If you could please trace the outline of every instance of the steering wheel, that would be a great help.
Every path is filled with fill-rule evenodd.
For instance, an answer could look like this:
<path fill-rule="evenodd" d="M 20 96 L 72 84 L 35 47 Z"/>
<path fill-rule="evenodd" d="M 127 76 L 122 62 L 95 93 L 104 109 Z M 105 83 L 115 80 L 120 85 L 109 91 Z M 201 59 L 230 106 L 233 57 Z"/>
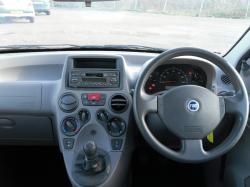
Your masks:
<path fill-rule="evenodd" d="M 240 76 L 234 68 L 221 57 L 208 51 L 196 48 L 179 48 L 168 50 L 144 65 L 137 81 L 134 94 L 133 103 L 133 108 L 136 122 L 141 133 L 147 142 L 157 151 L 164 156 L 179 162 L 194 163 L 207 161 L 223 155 L 233 147 L 239 140 L 243 133 L 246 126 L 249 112 L 249 104 L 247 90 Z M 186 85 L 180 86 L 164 91 L 162 95 L 150 95 L 145 92 L 145 83 L 152 72 L 159 66 L 168 63 L 172 58 L 187 56 L 198 57 L 208 61 L 219 67 L 223 72 L 229 76 L 235 89 L 235 94 L 232 96 L 219 96 L 210 90 L 201 86 L 191 85 Z M 157 113 L 165 126 L 181 140 L 181 149 L 178 151 L 173 150 L 161 143 L 152 133 L 148 127 L 145 118 L 147 114 L 152 112 Z M 208 151 L 204 150 L 202 139 L 215 129 L 219 125 L 226 112 L 235 115 L 235 123 L 230 133 L 221 144 Z"/>

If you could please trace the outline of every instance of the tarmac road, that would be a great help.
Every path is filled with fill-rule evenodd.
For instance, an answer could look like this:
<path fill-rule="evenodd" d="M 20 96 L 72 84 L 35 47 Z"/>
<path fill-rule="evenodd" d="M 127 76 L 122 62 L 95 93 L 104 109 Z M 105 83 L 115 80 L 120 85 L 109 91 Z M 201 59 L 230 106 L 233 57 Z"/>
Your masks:
<path fill-rule="evenodd" d="M 0 46 L 9 45 L 57 44 L 97 45 L 112 44 L 119 44 L 144 45 L 156 47 L 172 48 L 176 47 L 187 46 L 199 47 L 219 52 L 225 52 L 240 36 L 247 28 L 250 24 L 249 20 L 245 19 L 200 18 L 196 17 L 172 16 L 160 14 L 125 11 L 121 12 L 117 11 L 106 11 L 70 9 L 51 9 L 51 16 L 40 15 L 35 17 L 35 23 L 29 23 L 22 20 L 15 20 L 12 22 L 0 24 Z"/>

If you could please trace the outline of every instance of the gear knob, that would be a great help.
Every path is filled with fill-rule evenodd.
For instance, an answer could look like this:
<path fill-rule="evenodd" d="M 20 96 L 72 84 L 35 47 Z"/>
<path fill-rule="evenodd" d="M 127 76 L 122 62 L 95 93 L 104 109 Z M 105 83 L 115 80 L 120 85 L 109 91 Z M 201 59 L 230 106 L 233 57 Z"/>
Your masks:
<path fill-rule="evenodd" d="M 85 156 L 86 154 L 86 159 L 88 160 L 92 160 L 96 158 L 97 154 L 97 147 L 95 143 L 96 142 L 90 141 L 89 141 L 84 145 L 83 149 L 84 149 Z"/>

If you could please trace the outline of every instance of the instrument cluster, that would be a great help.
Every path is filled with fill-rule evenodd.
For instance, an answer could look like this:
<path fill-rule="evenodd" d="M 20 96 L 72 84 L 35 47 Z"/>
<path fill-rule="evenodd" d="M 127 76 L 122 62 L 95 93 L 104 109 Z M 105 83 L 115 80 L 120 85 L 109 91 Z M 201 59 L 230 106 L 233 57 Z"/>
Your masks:
<path fill-rule="evenodd" d="M 184 85 L 196 85 L 204 87 L 206 87 L 207 81 L 207 76 L 205 72 L 199 67 L 194 65 L 184 64 L 165 64 L 167 65 L 162 65 L 157 68 L 156 69 L 149 77 L 146 83 L 145 88 L 146 93 L 150 94 L 154 94 L 166 90 L 170 89 L 173 87 Z"/>

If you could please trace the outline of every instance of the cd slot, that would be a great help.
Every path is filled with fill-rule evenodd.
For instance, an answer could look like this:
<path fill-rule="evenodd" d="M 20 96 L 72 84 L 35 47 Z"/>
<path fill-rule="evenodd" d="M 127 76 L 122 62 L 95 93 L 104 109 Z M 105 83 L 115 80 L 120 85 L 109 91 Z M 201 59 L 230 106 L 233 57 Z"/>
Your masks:
<path fill-rule="evenodd" d="M 88 77 L 103 77 L 103 73 L 86 73 L 85 76 Z"/>

